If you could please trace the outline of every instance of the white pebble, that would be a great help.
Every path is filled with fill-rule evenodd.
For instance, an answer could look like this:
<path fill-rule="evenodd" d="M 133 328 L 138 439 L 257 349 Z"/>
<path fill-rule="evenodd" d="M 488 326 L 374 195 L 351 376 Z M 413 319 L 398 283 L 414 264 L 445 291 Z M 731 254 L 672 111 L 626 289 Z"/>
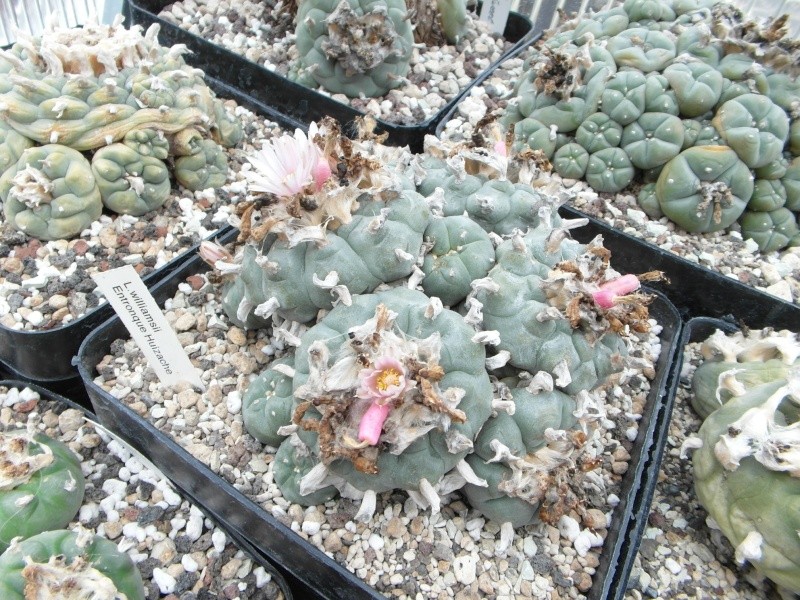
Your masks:
<path fill-rule="evenodd" d="M 222 553 L 225 547 L 227 540 L 225 533 L 219 530 L 215 530 L 212 534 L 212 543 L 215 549 L 218 553 Z"/>
<path fill-rule="evenodd" d="M 197 561 L 188 554 L 184 554 L 181 559 L 181 563 L 183 567 L 186 572 L 192 573 L 197 571 L 199 567 Z"/>
<path fill-rule="evenodd" d="M 167 572 L 159 568 L 154 568 L 152 574 L 153 580 L 157 585 L 161 593 L 165 595 L 173 593 L 176 587 L 177 583 L 176 579 Z"/>
<path fill-rule="evenodd" d="M 558 528 L 561 535 L 563 537 L 572 543 L 577 538 L 580 533 L 580 528 L 577 521 L 567 515 L 562 515 L 558 523 Z"/>
<path fill-rule="evenodd" d="M 271 581 L 272 575 L 265 570 L 262 566 L 258 566 L 252 571 L 256 579 L 256 587 L 261 588 Z"/>
<path fill-rule="evenodd" d="M 229 414 L 237 414 L 240 412 L 242 405 L 242 398 L 240 392 L 234 390 L 229 393 L 227 397 L 226 404 L 227 409 Z"/>
<path fill-rule="evenodd" d="M 460 584 L 469 585 L 476 580 L 476 569 L 477 557 L 470 555 L 466 556 L 457 556 L 453 562 L 453 569 L 456 579 Z"/>

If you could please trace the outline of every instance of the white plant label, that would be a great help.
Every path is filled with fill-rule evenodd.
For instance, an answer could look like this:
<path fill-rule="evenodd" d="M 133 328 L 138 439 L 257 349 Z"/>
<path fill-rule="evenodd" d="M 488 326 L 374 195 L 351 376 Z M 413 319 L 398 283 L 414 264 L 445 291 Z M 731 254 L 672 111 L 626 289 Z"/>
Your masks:
<path fill-rule="evenodd" d="M 481 10 L 480 16 L 480 20 L 489 23 L 492 28 L 492 32 L 496 34 L 501 34 L 504 32 L 512 4 L 512 0 L 484 0 Z"/>
<path fill-rule="evenodd" d="M 129 265 L 92 275 L 94 280 L 126 327 L 135 343 L 137 344 L 163 384 L 172 385 L 182 382 L 188 382 L 200 389 L 204 389 L 199 373 L 192 364 L 163 313 L 134 268 Z"/>

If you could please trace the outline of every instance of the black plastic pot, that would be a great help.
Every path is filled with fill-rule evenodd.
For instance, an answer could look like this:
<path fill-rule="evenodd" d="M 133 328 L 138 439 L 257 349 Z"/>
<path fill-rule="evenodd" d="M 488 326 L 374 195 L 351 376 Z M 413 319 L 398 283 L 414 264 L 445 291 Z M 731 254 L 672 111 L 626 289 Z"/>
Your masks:
<path fill-rule="evenodd" d="M 755 327 L 797 328 L 800 323 L 800 307 L 782 300 L 662 249 L 650 243 L 617 230 L 607 224 L 568 206 L 563 206 L 559 211 L 562 217 L 589 219 L 588 225 L 571 231 L 576 239 L 585 242 L 599 234 L 603 236 L 604 244 L 612 253 L 614 266 L 619 271 L 636 274 L 654 270 L 663 271 L 667 280 L 650 284 L 665 295 L 678 309 L 685 320 L 702 316 L 731 319 Z"/>
<path fill-rule="evenodd" d="M 295 83 L 239 55 L 185 30 L 159 17 L 159 13 L 172 2 L 168 0 L 126 0 L 128 22 L 148 27 L 154 22 L 160 25 L 159 41 L 164 45 L 185 44 L 192 53 L 186 57 L 187 62 L 203 70 L 207 75 L 228 83 L 281 113 L 306 125 L 327 116 L 334 118 L 343 126 L 348 134 L 354 134 L 355 120 L 365 114 L 360 111 L 309 88 Z M 470 88 L 469 85 L 435 115 L 420 123 L 412 125 L 402 125 L 377 119 L 377 133 L 388 133 L 387 145 L 408 146 L 415 152 L 422 151 L 424 135 L 434 133 L 438 123 Z M 517 48 L 528 44 L 534 35 L 542 32 L 533 30 L 531 22 L 526 16 L 511 12 L 503 36 L 515 44 L 505 55 L 487 69 L 491 70 Z"/>
<path fill-rule="evenodd" d="M 212 512 L 206 509 L 189 493 L 176 485 L 178 493 L 200 509 L 242 550 L 252 558 L 257 565 L 261 566 L 271 575 L 272 579 L 281 590 L 286 600 L 292 600 L 293 596 L 290 588 L 284 578 L 266 558 L 253 547 L 251 543 L 238 532 L 226 526 L 223 521 Z M 0 386 L 19 388 L 29 388 L 39 393 L 41 398 L 56 403 L 65 409 L 73 409 L 81 411 L 87 420 L 102 425 L 95 415 L 84 407 L 74 402 L 70 399 L 33 383 L 12 379 L 0 379 Z"/>
<path fill-rule="evenodd" d="M 128 337 L 119 318 L 105 323 L 83 342 L 77 360 L 77 366 L 100 422 L 118 434 L 142 452 L 169 477 L 207 509 L 216 514 L 230 527 L 236 529 L 273 562 L 289 580 L 298 598 L 380 598 L 380 594 L 308 542 L 301 538 L 191 455 L 176 442 L 95 384 L 96 367 L 115 339 Z M 589 595 L 593 600 L 622 599 L 648 513 L 659 465 L 650 458 L 664 441 L 668 424 L 665 408 L 674 393 L 674 356 L 682 325 L 679 314 L 664 296 L 657 293 L 650 312 L 663 327 L 661 334 L 662 351 L 637 438 L 630 453 L 632 458 L 620 492 L 620 503 L 616 509 Z M 192 274 L 206 270 L 205 264 L 196 258 L 180 266 L 170 279 L 161 283 L 152 290 L 157 302 L 161 303 L 173 296 L 179 283 Z"/>
<path fill-rule="evenodd" d="M 0 325 L 0 365 L 4 366 L 13 377 L 42 383 L 49 388 L 66 393 L 74 388 L 81 388 L 79 377 L 72 364 L 72 360 L 84 338 L 102 323 L 113 316 L 113 310 L 105 303 L 65 326 L 49 330 L 19 331 Z M 239 104 L 291 131 L 302 124 L 276 112 L 237 89 L 207 76 L 206 81 L 219 97 L 234 100 Z M 165 279 L 180 265 L 197 252 L 195 245 L 143 278 L 146 285 L 151 286 Z M 225 226 L 208 236 L 212 239 L 232 232 L 231 226 Z"/>

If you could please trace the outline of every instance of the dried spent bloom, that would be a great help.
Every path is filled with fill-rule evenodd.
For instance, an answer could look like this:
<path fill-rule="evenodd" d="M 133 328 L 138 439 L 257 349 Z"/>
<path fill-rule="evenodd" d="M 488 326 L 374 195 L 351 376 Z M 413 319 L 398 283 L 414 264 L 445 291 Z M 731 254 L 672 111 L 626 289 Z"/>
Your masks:
<path fill-rule="evenodd" d="M 789 375 L 787 385 L 781 386 L 760 406 L 750 409 L 728 427 L 726 434 L 722 435 L 714 448 L 715 455 L 726 470 L 735 470 L 743 458 L 750 456 L 770 470 L 787 472 L 794 477 L 800 477 L 800 421 L 787 425 L 783 425 L 776 421 L 776 413 L 785 398 L 796 401 L 800 398 L 800 372 L 795 371 Z"/>
<path fill-rule="evenodd" d="M 252 191 L 268 193 L 279 197 L 288 198 L 304 192 L 314 183 L 314 191 L 318 191 L 331 174 L 331 170 L 321 150 L 314 141 L 317 131 L 316 123 L 311 123 L 308 136 L 299 128 L 295 130 L 294 136 L 286 134 L 264 145 L 257 154 L 246 157 L 255 170 L 244 172 L 250 182 Z"/>

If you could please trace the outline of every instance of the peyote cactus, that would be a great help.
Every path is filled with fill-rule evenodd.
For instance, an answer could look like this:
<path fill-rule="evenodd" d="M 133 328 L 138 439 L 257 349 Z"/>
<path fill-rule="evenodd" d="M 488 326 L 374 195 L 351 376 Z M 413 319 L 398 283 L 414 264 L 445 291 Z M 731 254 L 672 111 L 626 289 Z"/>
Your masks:
<path fill-rule="evenodd" d="M 99 217 L 103 207 L 100 190 L 90 164 L 80 152 L 59 144 L 48 144 L 43 146 L 33 146 L 24 151 L 15 165 L 7 169 L 0 179 L 0 192 L 6 220 L 17 229 L 36 238 L 47 240 L 70 238 L 77 235 Z"/>
<path fill-rule="evenodd" d="M 66 526 L 75 516 L 83 501 L 85 482 L 79 460 L 67 446 L 42 434 L 33 435 L 23 431 L 10 431 L 0 433 L 0 522 L 0 551 L 4 551 L 15 537 L 28 538 L 41 532 Z M 0 581 L 5 581 L 5 577 L 0 577 Z"/>
<path fill-rule="evenodd" d="M 295 358 L 294 390 L 295 406 L 292 422 L 308 453 L 317 455 L 317 464 L 308 473 L 294 468 L 292 462 L 275 464 L 276 475 L 290 468 L 300 480 L 300 496 L 289 500 L 306 504 L 302 496 L 335 482 L 338 488 L 345 484 L 370 493 L 400 488 L 416 491 L 431 504 L 430 492 L 448 471 L 457 467 L 472 447 L 473 439 L 491 412 L 491 385 L 483 365 L 485 358 L 484 346 L 472 340 L 475 332 L 458 314 L 438 306 L 421 292 L 397 287 L 382 293 L 356 296 L 350 306 L 338 306 L 303 336 Z M 287 439 L 282 445 L 298 444 Z M 447 348 L 458 348 L 459 352 L 448 352 Z"/>
<path fill-rule="evenodd" d="M 271 468 L 285 499 L 305 506 L 328 501 L 340 494 L 363 501 L 356 519 L 372 518 L 377 493 L 403 488 L 419 506 L 437 511 L 442 498 L 468 483 L 477 509 L 502 522 L 503 536 L 536 518 L 557 519 L 567 505 L 547 499 L 560 491 L 603 417 L 599 397 L 610 376 L 637 361 L 627 358 L 626 333 L 648 330 L 646 297 L 638 292 L 639 278 L 618 275 L 608 268 L 608 254 L 596 240 L 586 247 L 568 239 L 568 229 L 581 223 L 563 223 L 553 210 L 562 202 L 544 185 L 531 189 L 541 154 L 511 161 L 506 154 L 511 141 L 487 135 L 492 149 L 459 145 L 428 138 L 426 156 L 411 158 L 407 150 L 384 148 L 368 130 L 356 141 L 343 137 L 333 121 L 274 140 L 249 159 L 253 167 L 247 174 L 254 202 L 240 214 L 242 249 L 234 256 L 210 242 L 201 246 L 201 254 L 228 282 L 223 303 L 230 320 L 247 327 L 272 327 L 273 334 L 293 346 L 251 382 L 243 401 L 243 418 L 249 434 L 268 446 L 278 446 Z M 475 445 L 489 425 L 511 417 L 518 401 L 520 422 L 497 435 L 506 449 L 516 435 L 526 452 L 503 455 L 500 465 Z M 491 381 L 489 370 L 524 382 L 512 393 Z M 537 413 L 542 418 L 534 425 L 525 423 Z M 507 473 L 514 473 L 514 483 L 503 483 Z M 480 443 L 492 449 L 494 437 Z M 487 358 L 486 345 L 497 346 Z"/>
<path fill-rule="evenodd" d="M 332 93 L 343 93 L 350 97 L 381 95 L 398 86 L 408 71 L 413 42 L 413 34 L 405 2 L 400 0 L 304 0 L 299 5 L 296 20 L 296 47 L 299 53 L 299 81 L 307 85 L 309 78 Z"/>
<path fill-rule="evenodd" d="M 796 216 L 800 202 L 781 201 L 786 184 L 778 166 L 799 155 L 800 87 L 797 83 L 798 45 L 786 37 L 782 20 L 764 28 L 745 19 L 734 7 L 711 0 L 627 0 L 624 4 L 564 24 L 528 59 L 502 122 L 515 133 L 514 151 L 538 150 L 553 161 L 554 170 L 564 178 L 584 178 L 597 192 L 616 193 L 633 184 L 645 186 L 658 180 L 660 184 L 638 193 L 644 211 L 655 218 L 665 215 L 689 232 L 720 231 L 740 223 L 742 234 L 756 241 L 762 251 L 768 252 L 798 243 Z M 781 181 L 757 184 L 754 192 L 744 179 Z M 665 183 L 667 179 L 684 182 L 679 191 Z M 699 174 L 695 168 L 710 169 L 707 174 Z"/>
<path fill-rule="evenodd" d="M 22 600 L 28 598 L 123 598 L 129 600 L 143 600 L 147 597 L 141 575 L 130 557 L 118 549 L 116 543 L 83 531 L 54 530 L 41 533 L 22 541 L 15 542 L 0 557 L 0 596 L 6 600 Z"/>
<path fill-rule="evenodd" d="M 797 445 L 797 405 L 800 399 L 797 394 L 798 375 L 796 370 L 787 374 L 787 379 L 758 385 L 733 398 L 706 418 L 699 433 L 703 446 L 693 454 L 696 493 L 700 501 L 736 550 L 736 558 L 739 563 L 749 562 L 761 573 L 789 592 L 800 593 L 800 538 L 797 533 L 800 529 L 800 469 L 794 449 Z"/>
<path fill-rule="evenodd" d="M 219 145 L 232 146 L 242 138 L 241 126 L 227 115 L 222 105 L 203 81 L 202 73 L 186 65 L 181 57 L 185 47 L 161 48 L 156 40 L 158 25 L 152 26 L 143 36 L 140 27 L 124 29 L 119 18 L 112 26 L 88 23 L 82 29 L 61 29 L 51 21 L 40 39 L 21 34 L 12 49 L 0 52 L 0 170 L 6 176 L 16 163 L 18 172 L 25 170 L 23 150 L 31 146 L 28 162 L 44 160 L 42 147 L 54 157 L 44 167 L 32 166 L 53 180 L 65 177 L 70 189 L 55 183 L 52 190 L 29 190 L 23 207 L 18 203 L 19 193 L 6 184 L 0 192 L 8 221 L 23 232 L 46 240 L 74 237 L 99 216 L 97 197 L 112 211 L 139 216 L 163 205 L 170 191 L 168 158 L 176 156 L 176 179 L 191 191 L 220 186 L 226 180 L 227 162 Z M 181 140 L 189 129 L 199 139 L 186 151 Z M 92 153 L 92 173 L 84 173 L 88 164 L 82 153 Z M 28 169 L 25 178 L 50 186 Z M 69 192 L 73 197 L 68 203 L 63 199 Z"/>

